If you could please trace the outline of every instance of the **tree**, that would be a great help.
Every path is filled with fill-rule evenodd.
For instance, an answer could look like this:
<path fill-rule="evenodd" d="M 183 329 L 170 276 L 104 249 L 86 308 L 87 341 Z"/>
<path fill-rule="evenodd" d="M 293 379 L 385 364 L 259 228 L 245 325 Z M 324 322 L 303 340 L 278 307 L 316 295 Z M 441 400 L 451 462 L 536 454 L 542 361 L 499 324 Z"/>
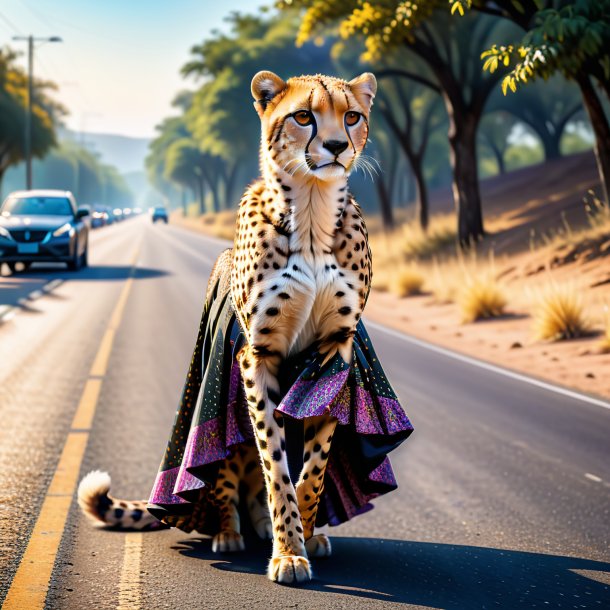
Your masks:
<path fill-rule="evenodd" d="M 22 69 L 15 65 L 15 61 L 18 55 L 9 49 L 0 50 L 0 185 L 7 168 L 24 159 L 25 153 L 25 142 L 24 138 L 27 103 L 27 76 Z M 47 91 L 54 88 L 54 84 L 36 79 L 34 83 L 34 94 L 32 109 L 32 153 L 34 157 L 42 158 L 56 143 L 55 126 L 53 122 L 63 115 L 64 109 L 47 95 Z"/>
<path fill-rule="evenodd" d="M 192 58 L 182 69 L 182 75 L 206 80 L 194 94 L 190 108 L 185 112 L 185 121 L 200 149 L 217 160 L 213 175 L 218 183 L 215 187 L 221 192 L 227 207 L 234 205 L 246 183 L 258 174 L 258 158 L 256 154 L 260 138 L 260 123 L 253 110 L 248 110 L 251 104 L 250 84 L 253 75 L 263 67 L 287 78 L 295 73 L 334 72 L 329 45 L 317 46 L 309 43 L 305 52 L 295 47 L 294 42 L 298 25 L 298 17 L 293 11 L 270 18 L 232 13 L 228 20 L 232 28 L 228 34 L 219 33 L 192 48 Z"/>
<path fill-rule="evenodd" d="M 158 133 L 157 137 L 152 140 L 149 146 L 149 152 L 145 160 L 145 164 L 148 176 L 150 182 L 163 197 L 167 205 L 180 196 L 175 184 L 167 179 L 165 170 L 167 151 L 174 141 L 184 138 L 189 138 L 190 134 L 184 123 L 183 117 L 172 117 L 164 120 L 156 128 Z"/>
<path fill-rule="evenodd" d="M 564 79 L 560 74 L 544 82 L 537 82 L 519 89 L 516 94 L 508 97 L 501 94 L 492 96 L 489 107 L 507 112 L 530 127 L 540 139 L 543 146 L 546 160 L 551 160 L 561 156 L 561 139 L 567 125 L 583 109 L 581 96 L 578 88 Z"/>
<path fill-rule="evenodd" d="M 497 111 L 485 114 L 481 122 L 481 128 L 479 134 L 482 144 L 490 150 L 497 164 L 499 173 L 503 175 L 506 171 L 505 162 L 505 155 L 509 145 L 508 139 L 514 127 L 516 122 L 513 116 L 509 113 L 505 111 Z"/>
<path fill-rule="evenodd" d="M 205 201 L 205 190 L 202 166 L 204 163 L 203 155 L 193 140 L 185 137 L 174 141 L 168 148 L 165 161 L 164 177 L 184 187 L 185 186 L 192 189 L 196 193 L 199 203 L 200 211 L 202 214 L 206 212 Z M 217 200 L 213 202 L 217 205 Z"/>
<path fill-rule="evenodd" d="M 493 72 L 501 66 L 508 66 L 512 68 L 502 81 L 503 91 L 516 91 L 518 86 L 540 77 L 546 79 L 558 72 L 578 84 L 595 136 L 595 153 L 605 200 L 609 203 L 610 167 L 610 125 L 595 87 L 595 82 L 610 99 L 610 0 L 450 0 L 453 9 L 462 13 L 468 8 L 485 13 L 491 13 L 517 24 L 526 33 L 512 44 L 496 45 L 483 54 L 485 60 L 484 69 Z"/>
<path fill-rule="evenodd" d="M 391 132 L 398 141 L 414 175 L 416 187 L 416 215 L 423 230 L 427 230 L 429 219 L 428 191 L 424 173 L 424 161 L 430 136 L 433 131 L 445 122 L 446 117 L 442 109 L 441 99 L 436 91 L 426 86 L 413 83 L 406 87 L 403 79 L 396 79 L 379 94 L 378 106 Z M 388 72 L 381 71 L 382 76 Z"/>
<path fill-rule="evenodd" d="M 433 83 L 417 74 L 411 75 L 417 82 L 439 88 L 448 114 L 450 154 L 453 171 L 453 192 L 458 218 L 458 238 L 461 246 L 466 247 L 483 237 L 484 230 L 478 179 L 476 151 L 476 137 L 478 125 L 488 98 L 500 78 L 500 74 L 483 74 L 473 67 L 472 57 L 479 55 L 489 45 L 490 41 L 507 35 L 499 20 L 491 18 L 468 18 L 457 20 L 450 18 L 447 2 L 442 0 L 416 1 L 386 0 L 382 2 L 368 2 L 337 0 L 322 2 L 315 0 L 284 0 L 279 6 L 297 6 L 306 8 L 297 42 L 301 43 L 314 35 L 324 26 L 340 21 L 339 32 L 344 39 L 358 33 L 363 36 L 366 46 L 365 59 L 377 58 L 389 50 L 400 48 L 415 55 L 426 64 L 434 79 Z"/>

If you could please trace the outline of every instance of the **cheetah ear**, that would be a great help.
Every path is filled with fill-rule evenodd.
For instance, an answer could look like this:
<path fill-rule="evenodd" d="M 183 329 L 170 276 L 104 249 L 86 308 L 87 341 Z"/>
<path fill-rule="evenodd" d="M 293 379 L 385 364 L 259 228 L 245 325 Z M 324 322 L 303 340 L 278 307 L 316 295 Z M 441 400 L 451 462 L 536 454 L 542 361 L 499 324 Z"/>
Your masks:
<path fill-rule="evenodd" d="M 377 90 L 377 82 L 373 73 L 366 72 L 353 79 L 348 83 L 354 95 L 358 101 L 368 112 L 370 109 Z"/>
<path fill-rule="evenodd" d="M 274 73 L 269 71 L 259 71 L 253 78 L 251 84 L 251 91 L 255 101 L 255 107 L 259 115 L 262 116 L 269 102 L 279 93 L 287 87 L 286 82 Z"/>

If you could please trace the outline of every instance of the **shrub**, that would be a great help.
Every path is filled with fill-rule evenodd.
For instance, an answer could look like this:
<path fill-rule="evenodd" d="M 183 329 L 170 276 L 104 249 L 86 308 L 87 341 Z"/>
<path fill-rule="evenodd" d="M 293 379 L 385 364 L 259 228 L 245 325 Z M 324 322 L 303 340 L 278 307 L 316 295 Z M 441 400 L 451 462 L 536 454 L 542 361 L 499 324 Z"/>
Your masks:
<path fill-rule="evenodd" d="M 564 340 L 583 336 L 588 332 L 589 326 L 584 313 L 584 305 L 581 293 L 573 284 L 559 285 L 551 282 L 543 291 L 538 294 L 533 311 L 533 325 L 535 337 L 542 340 Z"/>
<path fill-rule="evenodd" d="M 458 304 L 463 324 L 479 320 L 501 316 L 504 312 L 507 302 L 504 292 L 501 288 L 491 272 L 481 272 L 476 275 L 469 275 L 465 278 L 465 282 L 458 296 Z"/>
<path fill-rule="evenodd" d="M 424 275 L 413 265 L 408 265 L 400 268 L 394 273 L 389 282 L 389 290 L 394 294 L 400 297 L 405 297 L 420 294 L 424 283 Z"/>

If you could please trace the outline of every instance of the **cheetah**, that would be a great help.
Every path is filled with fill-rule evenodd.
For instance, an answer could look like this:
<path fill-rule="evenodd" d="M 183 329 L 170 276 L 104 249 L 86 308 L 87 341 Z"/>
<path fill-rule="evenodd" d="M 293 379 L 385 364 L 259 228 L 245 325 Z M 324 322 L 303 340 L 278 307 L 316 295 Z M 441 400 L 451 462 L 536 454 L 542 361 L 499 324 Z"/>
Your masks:
<path fill-rule="evenodd" d="M 377 89 L 375 75 L 366 72 L 350 81 L 323 75 L 293 77 L 286 81 L 268 70 L 255 74 L 251 86 L 255 109 L 261 121 L 260 178 L 247 189 L 239 205 L 233 248 L 221 253 L 209 281 L 199 333 L 170 440 L 149 500 L 144 527 L 172 526 L 211 534 L 213 551 L 228 552 L 245 548 L 240 526 L 240 504 L 244 503 L 256 532 L 263 538 L 272 538 L 272 554 L 266 571 L 270 580 L 288 584 L 306 582 L 312 578 L 311 558 L 330 556 L 332 543 L 324 533 L 315 533 L 315 526 L 340 523 L 372 508 L 370 500 L 397 487 L 386 453 L 408 437 L 413 428 L 383 373 L 361 319 L 371 286 L 372 260 L 363 213 L 348 188 L 348 175 L 362 162 L 369 133 L 369 117 Z M 95 472 L 82 482 L 78 502 L 91 519 L 108 526 L 134 525 L 133 510 L 142 521 L 141 505 L 126 511 L 108 494 L 109 480 Z"/>

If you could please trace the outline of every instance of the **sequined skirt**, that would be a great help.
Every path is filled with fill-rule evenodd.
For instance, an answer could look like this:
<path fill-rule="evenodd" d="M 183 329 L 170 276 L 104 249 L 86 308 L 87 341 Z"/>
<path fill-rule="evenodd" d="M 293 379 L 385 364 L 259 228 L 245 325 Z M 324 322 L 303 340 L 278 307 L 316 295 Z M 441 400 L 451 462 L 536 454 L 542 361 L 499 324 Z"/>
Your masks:
<path fill-rule="evenodd" d="M 338 420 L 325 473 L 324 488 L 317 514 L 316 525 L 337 525 L 371 509 L 371 500 L 396 488 L 396 482 L 387 454 L 407 438 L 413 429 L 381 367 L 363 323 L 359 322 L 355 336 L 352 362 L 346 363 L 338 353 L 326 363 L 313 346 L 282 362 L 278 376 L 280 383 L 277 411 L 284 415 L 287 447 L 291 477 L 297 479 L 302 465 L 303 421 L 311 416 L 330 415 Z M 217 285 L 205 304 L 198 335 L 174 424 L 149 500 L 148 510 L 166 524 L 188 531 L 196 530 L 204 534 L 217 533 L 218 516 L 213 505 L 207 501 L 207 493 L 215 484 L 219 464 L 243 443 L 252 443 L 254 437 L 236 356 L 243 345 L 244 338 L 227 294 L 219 294 Z"/>

